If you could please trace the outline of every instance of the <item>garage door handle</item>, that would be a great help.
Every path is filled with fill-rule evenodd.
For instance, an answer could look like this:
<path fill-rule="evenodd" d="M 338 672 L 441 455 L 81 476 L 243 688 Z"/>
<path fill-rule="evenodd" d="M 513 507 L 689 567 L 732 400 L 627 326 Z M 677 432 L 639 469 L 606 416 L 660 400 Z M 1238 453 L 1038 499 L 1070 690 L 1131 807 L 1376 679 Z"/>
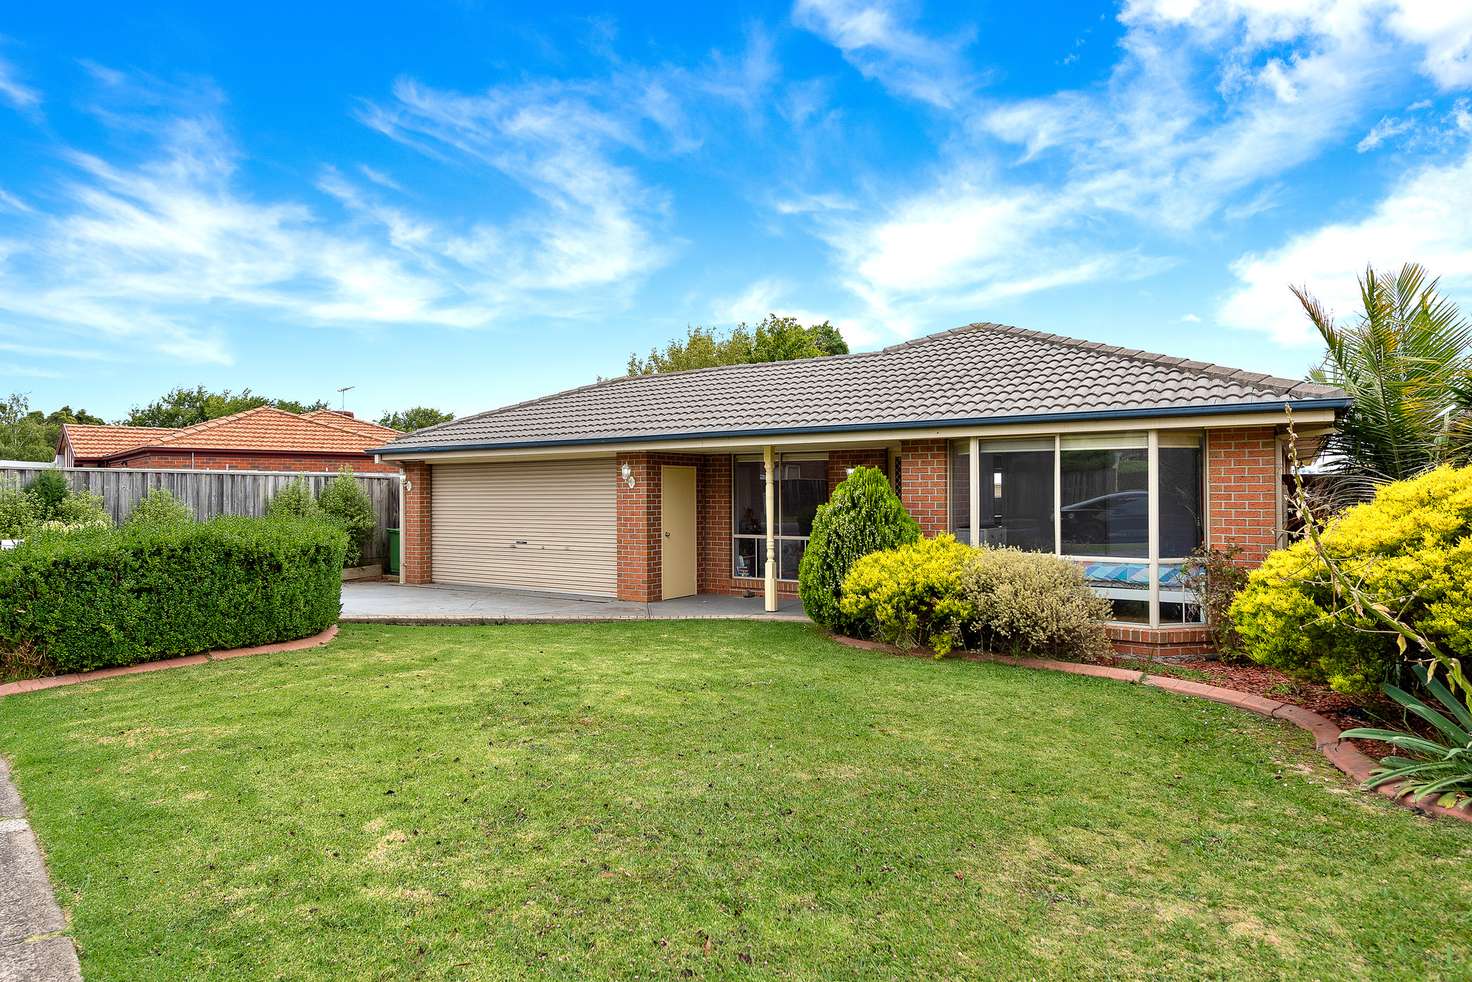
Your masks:
<path fill-rule="evenodd" d="M 515 548 L 517 546 L 523 546 L 528 544 L 528 540 L 514 540 L 511 547 Z"/>

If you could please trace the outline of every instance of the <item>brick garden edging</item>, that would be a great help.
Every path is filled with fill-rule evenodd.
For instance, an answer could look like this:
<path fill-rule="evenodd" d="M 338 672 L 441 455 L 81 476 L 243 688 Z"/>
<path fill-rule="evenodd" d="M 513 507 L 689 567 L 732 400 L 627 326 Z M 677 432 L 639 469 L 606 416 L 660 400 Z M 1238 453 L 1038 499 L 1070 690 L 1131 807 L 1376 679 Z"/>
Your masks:
<path fill-rule="evenodd" d="M 219 661 L 248 656 L 303 650 L 324 645 L 337 636 L 338 628 L 336 624 L 317 634 L 301 639 L 258 646 L 213 651 L 202 654 L 118 667 L 13 682 L 0 685 L 0 698 L 30 692 L 116 677 L 205 664 L 211 661 Z"/>
<path fill-rule="evenodd" d="M 1338 726 L 1323 716 L 1298 706 L 1235 690 L 1172 677 L 1152 675 L 1142 671 L 1098 665 L 967 652 L 958 656 L 970 660 L 995 663 L 1018 667 L 1040 669 L 1146 685 L 1179 694 L 1202 698 L 1266 717 L 1289 722 L 1313 734 L 1316 749 L 1339 770 L 1359 783 L 1366 781 L 1379 764 L 1356 747 L 1352 741 L 1340 739 Z M 1433 804 L 1416 803 L 1395 793 L 1396 785 L 1381 785 L 1376 791 L 1401 806 L 1420 813 L 1472 823 L 1472 807 L 1448 808 Z M 915 655 L 893 645 L 833 635 L 833 639 L 850 647 L 894 654 Z"/>

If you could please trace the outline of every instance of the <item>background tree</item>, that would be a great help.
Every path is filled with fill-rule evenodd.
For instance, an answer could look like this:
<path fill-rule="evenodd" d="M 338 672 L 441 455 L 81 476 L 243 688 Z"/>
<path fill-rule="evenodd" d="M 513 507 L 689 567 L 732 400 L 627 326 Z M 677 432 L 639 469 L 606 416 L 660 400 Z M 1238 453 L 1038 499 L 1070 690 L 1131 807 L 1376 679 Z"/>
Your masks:
<path fill-rule="evenodd" d="M 753 328 L 743 323 L 726 333 L 700 326 L 689 327 L 685 339 L 670 342 L 663 350 L 653 348 L 645 359 L 631 353 L 626 374 L 633 376 L 737 364 L 780 361 L 847 353 L 849 349 L 840 332 L 828 322 L 804 327 L 794 318 L 770 314 Z"/>
<path fill-rule="evenodd" d="M 417 406 L 401 411 L 385 411 L 378 420 L 379 425 L 407 432 L 450 421 L 455 418 L 453 414 L 444 412 L 426 406 Z"/>
<path fill-rule="evenodd" d="M 1293 290 L 1327 347 L 1323 364 L 1309 374 L 1314 381 L 1343 388 L 1353 400 L 1337 432 L 1328 439 L 1325 458 L 1334 469 L 1375 484 L 1412 477 L 1439 463 L 1466 458 L 1472 445 L 1472 364 L 1472 327 L 1454 303 L 1438 293 L 1438 283 L 1419 265 L 1407 263 L 1393 279 L 1369 267 L 1359 282 L 1363 309 L 1350 324 L 1342 326 L 1304 287 Z"/>
<path fill-rule="evenodd" d="M 326 402 L 320 400 L 308 403 L 287 399 L 275 399 L 255 394 L 248 387 L 237 393 L 227 388 L 216 393 L 201 385 L 191 389 L 179 387 L 172 390 L 159 399 L 142 407 L 133 407 L 121 422 L 127 425 L 172 428 L 182 428 L 265 405 L 271 405 L 288 412 L 300 413 L 329 408 Z"/>
<path fill-rule="evenodd" d="M 24 394 L 13 393 L 0 404 L 0 459 L 6 459 L 43 462 L 53 460 L 61 426 L 65 423 L 102 424 L 103 420 L 83 410 L 73 410 L 69 405 L 44 415 L 38 410 L 31 409 L 27 398 Z"/>

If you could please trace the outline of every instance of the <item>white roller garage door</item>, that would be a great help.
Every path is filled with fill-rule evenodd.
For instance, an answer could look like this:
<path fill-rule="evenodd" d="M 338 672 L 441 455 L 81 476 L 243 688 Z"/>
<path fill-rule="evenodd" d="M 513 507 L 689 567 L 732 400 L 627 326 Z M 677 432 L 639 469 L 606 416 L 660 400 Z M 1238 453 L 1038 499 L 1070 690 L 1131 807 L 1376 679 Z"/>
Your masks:
<path fill-rule="evenodd" d="M 432 577 L 436 583 L 477 585 L 613 597 L 617 590 L 616 471 L 612 458 L 584 460 L 435 465 L 432 469 Z"/>

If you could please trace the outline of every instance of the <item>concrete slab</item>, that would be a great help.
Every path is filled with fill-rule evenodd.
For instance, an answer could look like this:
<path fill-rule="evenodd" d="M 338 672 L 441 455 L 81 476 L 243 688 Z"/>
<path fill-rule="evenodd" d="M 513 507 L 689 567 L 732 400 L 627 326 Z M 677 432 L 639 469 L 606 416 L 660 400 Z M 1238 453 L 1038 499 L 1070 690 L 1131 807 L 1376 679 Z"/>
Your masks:
<path fill-rule="evenodd" d="M 0 982 L 49 982 L 54 979 L 72 982 L 81 978 L 74 944 L 71 938 L 58 935 L 67 928 L 65 917 L 56 901 L 38 843 L 25 818 L 23 808 L 11 779 L 7 760 L 0 758 L 0 805 L 6 814 L 0 814 Z"/>
<path fill-rule="evenodd" d="M 0 982 L 78 982 L 82 979 L 76 948 L 69 937 L 50 937 L 0 949 Z"/>
<path fill-rule="evenodd" d="M 350 582 L 342 584 L 343 622 L 415 624 L 472 624 L 663 619 L 712 619 L 807 620 L 796 599 L 784 600 L 776 613 L 763 612 L 762 598 L 703 595 L 647 604 L 573 596 L 466 586 L 430 585 L 415 586 L 381 582 Z"/>

